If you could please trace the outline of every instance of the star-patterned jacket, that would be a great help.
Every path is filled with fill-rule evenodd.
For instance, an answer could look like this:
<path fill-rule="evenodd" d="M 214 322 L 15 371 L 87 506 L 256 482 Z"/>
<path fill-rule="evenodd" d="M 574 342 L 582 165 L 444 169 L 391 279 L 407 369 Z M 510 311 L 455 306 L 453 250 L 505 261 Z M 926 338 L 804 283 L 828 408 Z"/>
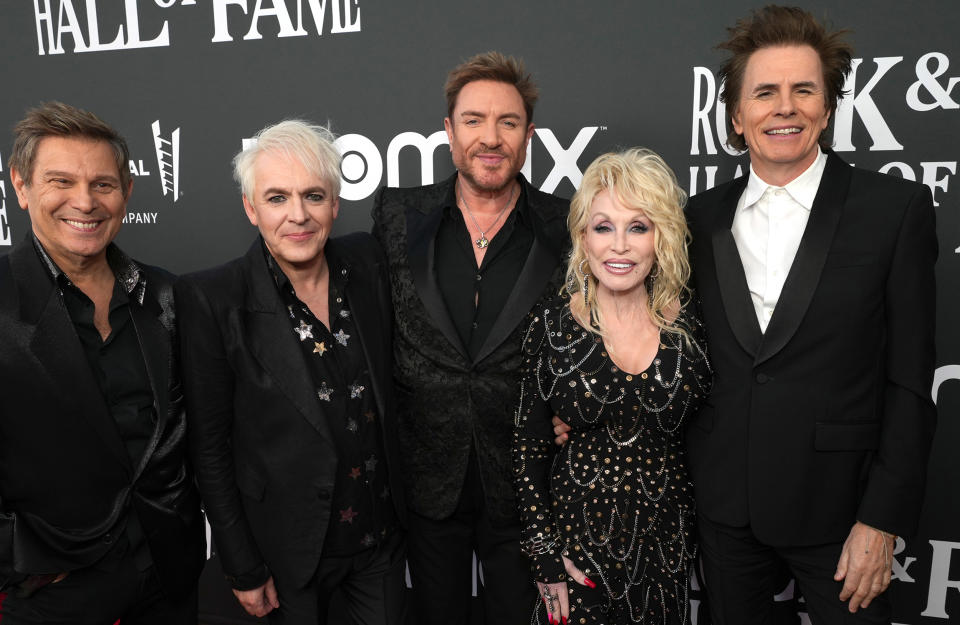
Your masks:
<path fill-rule="evenodd" d="M 222 266 L 181 278 L 176 287 L 181 317 L 184 373 L 189 420 L 188 441 L 205 507 L 224 572 L 234 588 L 243 590 L 263 583 L 269 573 L 282 574 L 291 584 L 306 584 L 316 569 L 329 525 L 339 521 L 342 514 L 332 506 L 338 461 L 336 437 L 324 412 L 325 404 L 303 357 L 300 337 L 280 294 L 258 238 L 245 255 Z M 345 289 L 356 334 L 366 360 L 387 463 L 391 494 L 398 520 L 403 524 L 406 507 L 395 462 L 397 434 L 393 411 L 391 372 L 391 307 L 383 256 L 373 238 L 361 232 L 327 241 L 324 252 L 329 265 L 350 273 Z"/>

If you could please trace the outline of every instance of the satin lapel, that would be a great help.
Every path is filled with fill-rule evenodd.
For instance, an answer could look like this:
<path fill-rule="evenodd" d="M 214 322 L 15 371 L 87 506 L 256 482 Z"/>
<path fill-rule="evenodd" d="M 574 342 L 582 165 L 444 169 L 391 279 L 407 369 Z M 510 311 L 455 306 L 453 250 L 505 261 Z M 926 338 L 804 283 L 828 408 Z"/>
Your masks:
<path fill-rule="evenodd" d="M 436 281 L 435 262 L 435 238 L 444 213 L 440 204 L 426 213 L 409 206 L 406 211 L 407 225 L 408 262 L 412 278 L 419 297 L 437 328 L 465 359 L 469 360 L 469 356 L 449 315 L 447 307 Z"/>
<path fill-rule="evenodd" d="M 712 237 L 713 258 L 717 276 L 717 281 L 725 314 L 732 331 L 743 349 L 752 355 L 757 354 L 762 338 L 762 334 L 751 299 L 742 262 L 731 229 L 737 205 L 746 185 L 747 177 L 743 176 L 732 184 L 717 207 Z"/>
<path fill-rule="evenodd" d="M 379 316 L 384 303 L 376 300 L 376 286 L 367 282 L 365 278 L 355 272 L 349 277 L 345 290 L 347 300 L 350 304 L 350 312 L 354 320 L 354 326 L 358 335 L 366 362 L 370 371 L 370 377 L 377 400 L 379 412 L 383 414 L 386 408 L 382 400 L 385 396 L 382 384 L 384 380 L 389 380 L 391 374 L 385 369 L 389 362 L 377 352 L 377 347 L 382 346 L 385 339 L 382 334 Z"/>
<path fill-rule="evenodd" d="M 842 213 L 850 182 L 851 168 L 838 157 L 830 153 L 814 203 L 795 258 L 792 264 L 764 337 L 762 345 L 756 359 L 757 364 L 766 361 L 780 351 L 790 340 L 802 321 L 816 289 Z"/>
<path fill-rule="evenodd" d="M 131 301 L 129 307 L 153 393 L 155 416 L 154 430 L 136 470 L 138 476 L 153 454 L 159 439 L 169 407 L 169 391 L 171 359 L 170 333 L 158 319 L 161 312 L 160 306 L 151 298 L 149 292 L 142 307 Z"/>
<path fill-rule="evenodd" d="M 476 362 L 481 361 L 497 348 L 512 332 L 537 302 L 559 262 L 558 256 L 544 244 L 540 237 L 535 237 L 522 270 L 502 309 L 477 355 Z"/>
<path fill-rule="evenodd" d="M 282 305 L 277 289 L 264 260 L 258 239 L 247 254 L 246 272 L 248 281 L 248 298 L 244 317 L 248 341 L 254 356 L 283 394 L 318 432 L 329 438 L 330 432 L 319 403 L 312 378 L 308 371 L 298 344 L 298 338 L 292 330 L 287 311 Z"/>
<path fill-rule="evenodd" d="M 20 293 L 21 317 L 26 324 L 34 326 L 29 341 L 30 351 L 47 373 L 52 383 L 51 391 L 62 397 L 66 414 L 77 414 L 84 418 L 114 456 L 125 466 L 129 467 L 129 457 L 85 355 L 68 312 L 57 288 L 53 286 L 32 246 L 32 241 L 27 240 L 11 256 L 11 268 Z"/>

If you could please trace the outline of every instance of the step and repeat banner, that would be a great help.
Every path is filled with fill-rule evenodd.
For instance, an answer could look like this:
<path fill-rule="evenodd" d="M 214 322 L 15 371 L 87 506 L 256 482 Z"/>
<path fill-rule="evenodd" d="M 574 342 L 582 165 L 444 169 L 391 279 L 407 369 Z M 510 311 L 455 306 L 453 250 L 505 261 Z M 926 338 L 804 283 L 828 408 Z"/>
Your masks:
<path fill-rule="evenodd" d="M 6 0 L 0 9 L 4 85 L 0 105 L 0 255 L 29 233 L 28 216 L 19 208 L 6 167 L 13 125 L 31 105 L 54 98 L 93 111 L 115 126 L 129 141 L 135 186 L 119 243 L 136 258 L 180 273 L 215 265 L 242 254 L 256 233 L 243 214 L 240 194 L 231 177 L 230 159 L 259 128 L 284 118 L 298 117 L 333 125 L 344 158 L 341 212 L 335 228 L 340 233 L 369 229 L 372 195 L 381 185 L 414 186 L 441 179 L 453 172 L 442 126 L 445 109 L 442 87 L 447 70 L 474 53 L 494 49 L 522 57 L 542 90 L 525 172 L 537 187 L 569 198 L 592 158 L 614 148 L 643 145 L 662 153 L 690 194 L 709 188 L 744 172 L 748 160 L 725 145 L 724 110 L 715 73 L 722 55 L 712 47 L 725 37 L 725 28 L 759 4 L 747 1 L 693 2 L 514 0 L 419 2 L 360 0 Z M 939 236 L 936 400 L 940 416 L 920 534 L 897 542 L 894 566 L 895 623 L 931 625 L 960 621 L 960 426 L 960 181 L 960 4 L 954 0 L 842 2 L 798 2 L 835 26 L 848 28 L 857 53 L 846 96 L 836 114 L 835 150 L 855 165 L 923 182 L 934 192 Z M 246 621 L 222 578 L 214 553 L 201 582 L 201 620 L 209 624 Z M 809 621 L 790 581 L 784 579 L 783 606 L 797 605 L 803 623 Z M 707 623 L 707 615 L 696 608 L 693 623 Z M 694 579 L 694 602 L 699 609 L 699 583 Z"/>

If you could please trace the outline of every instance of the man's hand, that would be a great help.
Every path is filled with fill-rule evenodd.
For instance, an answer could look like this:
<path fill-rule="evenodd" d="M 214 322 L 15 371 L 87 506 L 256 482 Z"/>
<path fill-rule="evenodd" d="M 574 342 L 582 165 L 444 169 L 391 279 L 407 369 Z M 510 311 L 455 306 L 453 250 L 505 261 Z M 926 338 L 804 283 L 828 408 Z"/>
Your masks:
<path fill-rule="evenodd" d="M 860 608 L 867 608 L 873 599 L 886 590 L 891 580 L 893 552 L 895 537 L 858 521 L 852 528 L 843 546 L 834 579 L 845 582 L 838 598 L 842 601 L 849 601 L 849 610 L 852 614 Z"/>
<path fill-rule="evenodd" d="M 277 594 L 272 577 L 270 577 L 265 584 L 255 589 L 244 591 L 233 589 L 233 592 L 245 610 L 254 617 L 262 617 L 266 615 L 274 609 L 279 607 L 279 603 Z"/>
<path fill-rule="evenodd" d="M 562 420 L 557 416 L 552 417 L 552 423 L 554 427 L 555 440 L 554 441 L 557 446 L 562 446 L 567 442 L 569 437 L 567 433 L 572 429 L 569 425 Z"/>

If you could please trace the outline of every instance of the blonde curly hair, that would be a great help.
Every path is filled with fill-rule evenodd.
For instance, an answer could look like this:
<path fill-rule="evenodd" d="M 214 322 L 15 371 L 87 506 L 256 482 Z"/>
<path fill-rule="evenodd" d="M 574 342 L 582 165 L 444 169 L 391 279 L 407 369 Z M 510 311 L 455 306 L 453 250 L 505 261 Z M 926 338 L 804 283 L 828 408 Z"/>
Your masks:
<path fill-rule="evenodd" d="M 565 289 L 571 298 L 571 311 L 580 324 L 600 335 L 604 334 L 603 320 L 597 301 L 597 280 L 592 276 L 583 274 L 578 270 L 587 258 L 584 243 L 591 207 L 597 195 L 608 190 L 625 206 L 643 212 L 654 225 L 655 263 L 645 282 L 649 293 L 648 311 L 654 323 L 662 330 L 686 336 L 687 332 L 667 319 L 664 311 L 687 299 L 690 270 L 687 249 L 690 235 L 683 212 L 687 197 L 673 172 L 659 155 L 647 148 L 633 148 L 604 154 L 592 162 L 585 172 L 579 189 L 572 198 L 568 221 L 572 247 L 566 273 Z M 589 282 L 586 306 L 574 302 L 582 302 L 585 281 Z"/>

